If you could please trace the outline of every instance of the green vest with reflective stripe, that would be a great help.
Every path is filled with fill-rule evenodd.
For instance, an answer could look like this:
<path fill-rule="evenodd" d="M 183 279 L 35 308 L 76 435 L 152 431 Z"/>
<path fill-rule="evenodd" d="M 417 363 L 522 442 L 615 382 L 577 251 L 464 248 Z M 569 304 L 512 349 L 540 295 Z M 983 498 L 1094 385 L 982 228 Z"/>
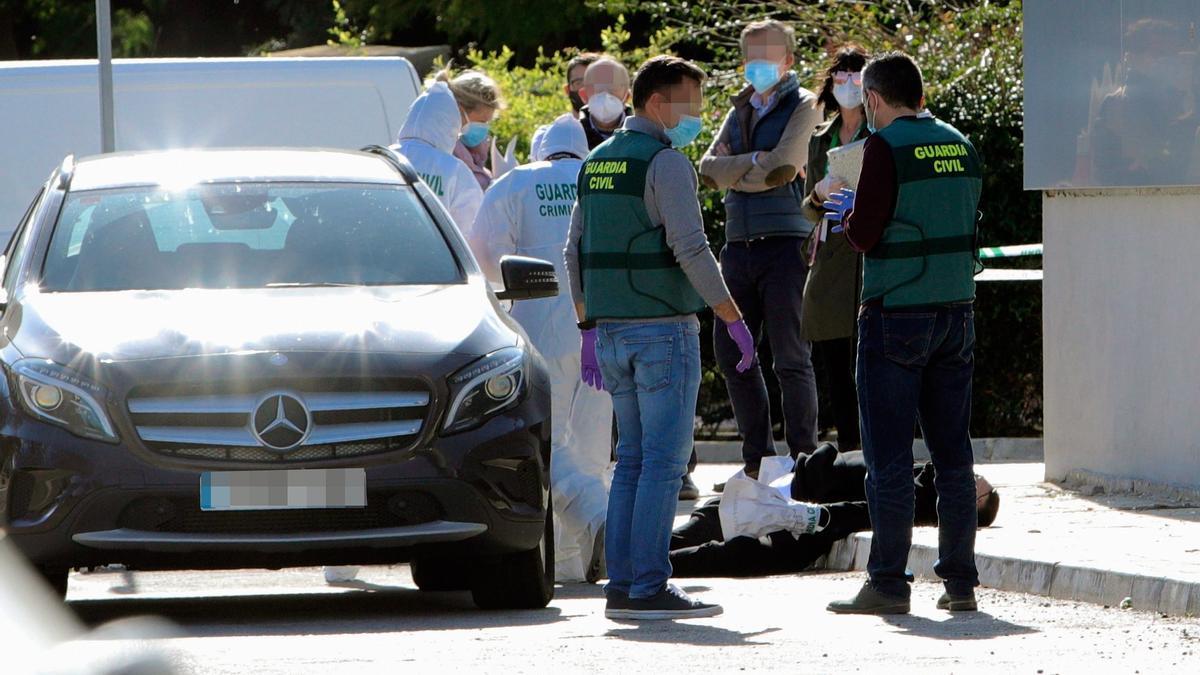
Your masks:
<path fill-rule="evenodd" d="M 648 168 L 652 157 L 669 146 L 646 134 L 621 129 L 589 154 L 581 169 L 578 182 L 578 198 L 583 231 L 579 246 L 579 261 L 587 320 L 612 319 L 645 319 L 696 313 L 706 306 L 687 278 L 666 241 L 664 228 L 651 220 L 644 201 Z"/>
<path fill-rule="evenodd" d="M 972 301 L 975 295 L 974 278 L 976 271 L 976 218 L 982 183 L 979 157 L 971 143 L 952 126 L 930 117 L 910 118 L 896 120 L 878 133 L 891 147 L 896 170 L 898 193 L 893 219 L 885 226 L 880 242 L 864 256 L 862 301 L 881 299 L 885 308 Z"/>

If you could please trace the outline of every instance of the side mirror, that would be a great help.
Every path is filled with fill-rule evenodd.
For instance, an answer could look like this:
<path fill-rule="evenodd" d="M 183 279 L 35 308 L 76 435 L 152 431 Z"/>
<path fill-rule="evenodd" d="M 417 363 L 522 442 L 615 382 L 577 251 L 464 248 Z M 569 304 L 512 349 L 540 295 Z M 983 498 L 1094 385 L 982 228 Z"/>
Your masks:
<path fill-rule="evenodd" d="M 504 290 L 496 294 L 498 299 L 516 301 L 556 297 L 560 291 L 554 264 L 543 260 L 518 256 L 503 256 L 500 262 L 501 272 L 504 284 Z"/>

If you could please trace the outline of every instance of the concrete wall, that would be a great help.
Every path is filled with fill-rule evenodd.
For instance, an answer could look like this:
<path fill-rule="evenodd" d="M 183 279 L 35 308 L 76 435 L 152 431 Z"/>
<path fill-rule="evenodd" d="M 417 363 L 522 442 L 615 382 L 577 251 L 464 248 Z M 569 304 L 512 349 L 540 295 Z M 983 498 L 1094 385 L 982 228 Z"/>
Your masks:
<path fill-rule="evenodd" d="M 1048 192 L 1044 196 L 1044 336 L 1045 454 L 1047 479 L 1059 480 L 1075 469 L 1200 489 L 1200 189 L 1073 191 Z"/>

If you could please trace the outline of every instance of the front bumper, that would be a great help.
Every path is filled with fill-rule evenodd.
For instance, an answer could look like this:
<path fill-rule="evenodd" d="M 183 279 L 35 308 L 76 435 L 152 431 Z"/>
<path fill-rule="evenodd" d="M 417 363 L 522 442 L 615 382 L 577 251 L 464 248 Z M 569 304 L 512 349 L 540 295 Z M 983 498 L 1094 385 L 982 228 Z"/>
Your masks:
<path fill-rule="evenodd" d="M 363 509 L 295 509 L 260 511 L 200 511 L 200 473 L 211 465 L 189 469 L 122 447 L 80 439 L 59 428 L 31 420 L 8 406 L 0 444 L 0 525 L 34 564 L 46 568 L 82 567 L 118 563 L 141 569 L 193 569 L 402 562 L 417 554 L 484 556 L 533 549 L 543 535 L 548 491 L 548 419 L 538 419 L 542 407 L 527 402 L 472 431 L 430 441 L 415 450 L 310 467 L 362 466 L 366 471 L 368 505 Z"/>
<path fill-rule="evenodd" d="M 364 546 L 372 548 L 391 548 L 412 546 L 422 544 L 464 541 L 487 532 L 487 526 L 479 523 L 434 521 L 417 525 L 338 532 L 263 533 L 255 534 L 182 533 L 160 532 L 122 528 L 113 530 L 78 533 L 72 537 L 75 542 L 95 549 L 178 553 L 200 551 L 252 551 L 260 553 L 285 553 L 291 551 L 333 549 L 349 546 Z"/>

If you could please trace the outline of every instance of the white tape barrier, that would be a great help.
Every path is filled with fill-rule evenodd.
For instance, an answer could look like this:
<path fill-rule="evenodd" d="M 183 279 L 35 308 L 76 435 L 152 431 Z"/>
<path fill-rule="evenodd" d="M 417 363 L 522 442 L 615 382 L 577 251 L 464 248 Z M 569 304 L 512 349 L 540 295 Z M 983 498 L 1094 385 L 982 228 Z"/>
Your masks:
<path fill-rule="evenodd" d="M 980 248 L 978 257 L 982 260 L 1034 256 L 1042 256 L 1044 246 L 1040 243 L 1030 244 Z M 1006 281 L 1043 281 L 1043 270 L 1017 269 L 986 269 L 981 273 L 975 276 L 975 280 L 979 282 Z"/>
<path fill-rule="evenodd" d="M 1043 281 L 1043 270 L 1007 269 L 986 269 L 981 273 L 975 276 L 975 281 L 980 282 L 1007 281 Z"/>

